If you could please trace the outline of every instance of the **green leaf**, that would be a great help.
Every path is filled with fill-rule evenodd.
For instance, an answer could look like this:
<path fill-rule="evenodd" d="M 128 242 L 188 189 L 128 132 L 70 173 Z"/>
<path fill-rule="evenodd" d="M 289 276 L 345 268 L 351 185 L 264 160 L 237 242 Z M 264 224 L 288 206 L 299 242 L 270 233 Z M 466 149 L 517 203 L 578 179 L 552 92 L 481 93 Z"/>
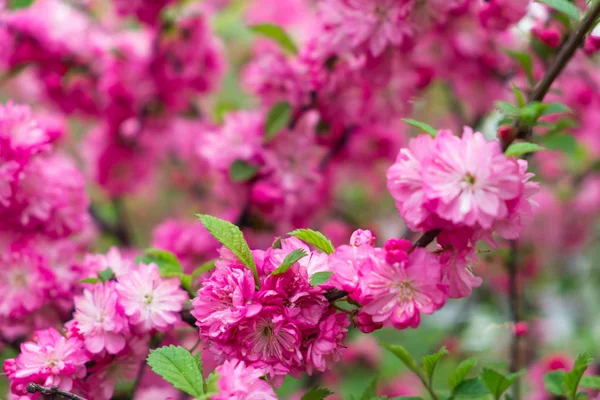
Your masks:
<path fill-rule="evenodd" d="M 331 241 L 324 235 L 320 232 L 309 229 L 298 229 L 288 233 L 288 235 L 297 237 L 297 238 L 318 248 L 327 254 L 331 254 L 335 252 L 335 249 Z"/>
<path fill-rule="evenodd" d="M 329 279 L 333 273 L 334 272 L 327 271 L 323 271 L 325 272 L 317 272 L 310 276 L 310 282 L 311 286 L 317 286 L 326 283 Z"/>
<path fill-rule="evenodd" d="M 552 103 L 544 103 L 544 107 L 545 106 L 541 115 L 548 115 L 562 113 L 573 113 L 573 110 L 561 103 L 554 102 Z"/>
<path fill-rule="evenodd" d="M 436 137 L 438 132 L 436 129 L 429 125 L 425 123 L 412 119 L 408 119 L 404 118 L 406 119 L 402 119 L 402 121 L 414 127 L 419 129 L 424 132 L 429 134 L 433 137 Z"/>
<path fill-rule="evenodd" d="M 318 387 L 314 387 L 304 394 L 301 398 L 301 400 L 320 400 L 324 399 L 334 393 L 325 388 L 320 387 L 316 386 Z"/>
<path fill-rule="evenodd" d="M 248 162 L 241 160 L 235 160 L 230 166 L 229 171 L 229 175 L 230 179 L 234 182 L 246 182 L 250 180 L 255 177 L 259 169 L 257 166 L 249 164 Z"/>
<path fill-rule="evenodd" d="M 446 347 L 442 347 L 437 353 L 424 356 L 423 355 L 422 359 L 423 370 L 430 383 L 433 376 L 436 367 L 443 356 L 448 354 Z"/>
<path fill-rule="evenodd" d="M 278 237 L 274 242 L 271 247 L 274 249 L 281 249 L 282 247 L 281 241 L 281 237 Z"/>
<path fill-rule="evenodd" d="M 228 221 L 223 220 L 213 216 L 204 214 L 196 214 L 204 226 L 211 234 L 216 239 L 234 254 L 246 266 L 252 271 L 257 285 L 260 285 L 256 264 L 251 251 L 247 243 L 244 238 L 243 234 L 237 226 Z"/>
<path fill-rule="evenodd" d="M 8 9 L 11 10 L 26 8 L 30 6 L 34 3 L 35 0 L 9 0 L 8 5 Z"/>
<path fill-rule="evenodd" d="M 274 275 L 283 274 L 293 265 L 299 260 L 308 255 L 305 250 L 301 249 L 296 249 L 290 253 L 286 256 L 281 264 L 270 274 Z"/>
<path fill-rule="evenodd" d="M 292 55 L 296 55 L 298 51 L 296 46 L 294 42 L 288 34 L 280 27 L 276 25 L 265 23 L 267 24 L 262 24 L 250 26 L 250 30 L 257 34 L 264 36 L 273 40 L 278 43 L 281 47 Z"/>
<path fill-rule="evenodd" d="M 535 81 L 533 74 L 533 60 L 530 54 L 526 52 L 520 52 L 506 49 L 505 53 L 515 60 L 521 67 L 525 73 L 529 83 L 533 84 Z"/>
<path fill-rule="evenodd" d="M 574 365 L 573 369 L 565 374 L 563 380 L 563 384 L 568 398 L 575 399 L 577 395 L 577 390 L 581 379 L 584 373 L 593 361 L 593 360 L 588 353 L 581 353 L 577 358 Z"/>
<path fill-rule="evenodd" d="M 272 106 L 267 115 L 265 122 L 265 130 L 266 142 L 270 141 L 282 131 L 286 127 L 287 127 L 290 121 L 292 113 L 292 108 L 290 104 L 286 102 L 282 101 L 277 103 Z"/>
<path fill-rule="evenodd" d="M 363 393 L 360 398 L 360 400 L 370 400 L 374 398 L 378 398 L 377 395 L 376 390 L 377 382 L 377 378 L 374 378 L 365 389 Z"/>
<path fill-rule="evenodd" d="M 574 20 L 579 20 L 579 10 L 574 4 L 567 0 L 538 0 L 538 2 L 545 4 L 554 9 L 568 16 Z"/>
<path fill-rule="evenodd" d="M 194 397 L 198 397 L 204 394 L 203 381 L 201 365 L 196 357 L 183 347 L 170 345 L 153 350 L 152 349 L 146 361 L 153 371 L 175 387 L 175 388 L 183 391 Z"/>
<path fill-rule="evenodd" d="M 90 283 L 92 284 L 97 283 L 102 281 L 98 278 L 94 277 L 89 277 L 91 278 L 87 278 L 79 280 L 78 283 Z"/>
<path fill-rule="evenodd" d="M 390 400 L 423 400 L 423 398 L 422 397 L 414 396 L 398 396 L 396 397 L 390 398 Z"/>
<path fill-rule="evenodd" d="M 106 268 L 108 269 L 103 270 L 97 274 L 99 278 L 102 282 L 106 282 L 111 280 L 114 276 L 114 274 L 111 268 Z"/>
<path fill-rule="evenodd" d="M 497 108 L 501 110 L 504 113 L 511 116 L 516 116 L 520 114 L 521 110 L 517 107 L 510 103 L 506 102 L 499 101 L 495 103 Z"/>
<path fill-rule="evenodd" d="M 526 104 L 526 100 L 525 96 L 521 90 L 516 86 L 515 85 L 511 85 L 512 87 L 512 89 L 516 99 L 518 107 L 524 107 Z"/>
<path fill-rule="evenodd" d="M 576 152 L 578 145 L 577 140 L 573 136 L 569 134 L 556 132 L 557 133 L 552 133 L 542 136 L 540 136 L 539 140 L 542 145 L 546 148 L 550 150 L 559 150 L 563 152 L 568 154 L 572 154 Z"/>
<path fill-rule="evenodd" d="M 479 398 L 488 395 L 489 391 L 483 383 L 479 378 L 474 378 L 470 379 L 467 379 L 463 381 L 454 389 L 453 393 L 453 397 L 460 399 L 462 398 L 467 399 Z"/>
<path fill-rule="evenodd" d="M 600 376 L 583 376 L 580 381 L 579 386 L 581 387 L 593 389 L 598 390 L 600 390 Z"/>
<path fill-rule="evenodd" d="M 215 267 L 215 261 L 217 260 L 212 260 L 203 264 L 199 267 L 194 270 L 191 275 L 192 275 L 192 279 L 194 279 L 203 273 L 207 272 Z"/>
<path fill-rule="evenodd" d="M 538 151 L 545 150 L 543 147 L 537 144 L 529 142 L 517 142 L 510 145 L 505 152 L 505 155 L 509 157 L 516 156 Z"/>
<path fill-rule="evenodd" d="M 449 387 L 452 392 L 460 383 L 464 381 L 469 372 L 475 367 L 477 363 L 477 359 L 473 358 L 468 358 L 470 359 L 463 360 L 456 368 L 452 373 L 449 378 Z"/>
<path fill-rule="evenodd" d="M 563 389 L 562 384 L 564 377 L 565 371 L 551 371 L 544 375 L 543 379 L 545 388 L 551 393 L 557 396 L 562 396 L 564 393 Z"/>
<path fill-rule="evenodd" d="M 405 348 L 400 345 L 382 344 L 382 346 L 391 352 L 403 362 L 410 370 L 416 374 L 419 374 L 420 372 L 415 360 Z"/>
<path fill-rule="evenodd" d="M 501 395 L 525 372 L 524 370 L 505 376 L 496 371 L 489 368 L 484 368 L 481 374 L 481 378 L 495 399 L 500 399 Z"/>
<path fill-rule="evenodd" d="M 183 269 L 177 257 L 172 253 L 168 251 L 151 248 L 145 250 L 144 255 L 136 259 L 137 262 L 142 262 L 147 264 L 154 263 L 159 267 L 160 275 L 163 277 L 181 277 L 183 274 Z"/>

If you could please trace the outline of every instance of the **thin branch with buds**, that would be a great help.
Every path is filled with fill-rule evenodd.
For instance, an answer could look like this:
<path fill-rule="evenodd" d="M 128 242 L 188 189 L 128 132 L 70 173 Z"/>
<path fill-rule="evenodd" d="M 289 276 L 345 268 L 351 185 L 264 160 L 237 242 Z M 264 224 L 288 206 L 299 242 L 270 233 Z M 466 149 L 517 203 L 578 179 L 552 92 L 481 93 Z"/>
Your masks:
<path fill-rule="evenodd" d="M 27 392 L 31 394 L 39 393 L 45 396 L 51 396 L 52 399 L 56 396 L 60 396 L 66 399 L 75 400 L 87 400 L 84 398 L 69 392 L 61 390 L 55 386 L 48 388 L 38 384 L 34 383 L 29 383 L 26 388 Z"/>

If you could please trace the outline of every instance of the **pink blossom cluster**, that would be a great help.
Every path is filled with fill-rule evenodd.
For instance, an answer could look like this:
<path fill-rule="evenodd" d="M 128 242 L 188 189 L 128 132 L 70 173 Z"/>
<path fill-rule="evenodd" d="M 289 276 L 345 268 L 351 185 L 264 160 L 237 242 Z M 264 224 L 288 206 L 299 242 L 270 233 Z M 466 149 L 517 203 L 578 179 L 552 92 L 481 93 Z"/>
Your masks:
<path fill-rule="evenodd" d="M 180 310 L 188 297 L 186 292 L 180 288 L 180 280 L 176 278 L 162 278 L 156 264 L 135 264 L 120 255 L 114 248 L 105 255 L 88 255 L 80 267 L 80 272 L 91 274 L 111 268 L 117 280 L 103 282 L 79 284 L 84 286 L 74 298 L 74 312 L 70 321 L 65 324 L 64 335 L 53 328 L 36 331 L 33 342 L 26 342 L 21 345 L 21 352 L 17 357 L 6 362 L 3 368 L 11 382 L 11 389 L 14 394 L 25 396 L 27 383 L 33 382 L 47 387 L 54 386 L 95 399 L 111 399 L 115 382 L 125 377 L 132 378 L 148 351 L 150 335 L 156 332 L 167 332 L 181 321 Z M 27 279 L 38 279 L 38 285 L 45 285 L 41 277 L 28 273 Z"/>
<path fill-rule="evenodd" d="M 340 358 L 349 323 L 347 316 L 342 313 L 336 313 L 324 296 L 325 290 L 320 286 L 311 286 L 310 279 L 315 273 L 328 271 L 328 257 L 324 253 L 312 251 L 297 238 L 281 239 L 281 248 L 271 248 L 265 251 L 253 250 L 253 256 L 258 268 L 259 281 L 255 282 L 251 271 L 226 249 L 221 249 L 221 256 L 212 275 L 206 280 L 193 301 L 193 313 L 201 338 L 221 360 L 238 359 L 268 376 L 273 384 L 280 385 L 286 375 L 298 376 L 303 372 L 324 371 Z M 307 254 L 284 273 L 278 274 L 273 273 L 288 254 L 297 249 L 303 249 Z"/>

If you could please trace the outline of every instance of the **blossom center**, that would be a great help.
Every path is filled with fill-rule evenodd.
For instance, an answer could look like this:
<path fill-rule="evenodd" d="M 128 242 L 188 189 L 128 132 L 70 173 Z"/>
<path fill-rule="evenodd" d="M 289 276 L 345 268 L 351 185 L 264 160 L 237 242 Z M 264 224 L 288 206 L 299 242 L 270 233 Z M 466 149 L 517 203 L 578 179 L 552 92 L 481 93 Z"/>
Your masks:
<path fill-rule="evenodd" d="M 475 178 L 471 173 L 467 173 L 463 181 L 472 186 L 473 185 L 476 183 L 476 179 Z"/>
<path fill-rule="evenodd" d="M 144 295 L 144 302 L 146 305 L 150 305 L 152 303 L 153 299 L 153 295 L 150 293 Z"/>
<path fill-rule="evenodd" d="M 402 300 L 409 300 L 413 298 L 414 293 L 414 289 L 412 286 L 412 281 L 408 280 L 404 280 L 399 283 L 397 287 L 398 289 L 398 297 Z"/>

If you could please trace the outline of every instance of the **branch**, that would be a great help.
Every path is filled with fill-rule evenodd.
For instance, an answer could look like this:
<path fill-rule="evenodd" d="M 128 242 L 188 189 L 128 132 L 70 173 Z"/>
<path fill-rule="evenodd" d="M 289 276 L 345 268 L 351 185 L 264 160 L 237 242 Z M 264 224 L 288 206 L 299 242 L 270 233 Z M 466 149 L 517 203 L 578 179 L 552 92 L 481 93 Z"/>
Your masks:
<path fill-rule="evenodd" d="M 64 398 L 72 400 L 86 400 L 85 398 L 81 397 L 69 392 L 64 391 L 60 389 L 55 386 L 49 388 L 45 388 L 45 387 L 35 383 L 29 383 L 26 388 L 27 392 L 32 394 L 39 393 L 46 396 L 61 396 Z"/>
<path fill-rule="evenodd" d="M 542 101 L 556 79 L 564 69 L 575 53 L 578 47 L 582 45 L 586 35 L 593 26 L 596 20 L 600 15 L 600 0 L 594 0 L 576 29 L 561 46 L 557 55 L 546 71 L 543 77 L 535 86 L 528 98 L 528 102 L 538 101 Z M 531 128 L 524 126 L 517 120 L 513 126 L 516 130 L 516 134 L 507 138 L 502 141 L 503 151 L 507 149 L 514 139 L 523 139 L 528 137 L 531 132 Z"/>

